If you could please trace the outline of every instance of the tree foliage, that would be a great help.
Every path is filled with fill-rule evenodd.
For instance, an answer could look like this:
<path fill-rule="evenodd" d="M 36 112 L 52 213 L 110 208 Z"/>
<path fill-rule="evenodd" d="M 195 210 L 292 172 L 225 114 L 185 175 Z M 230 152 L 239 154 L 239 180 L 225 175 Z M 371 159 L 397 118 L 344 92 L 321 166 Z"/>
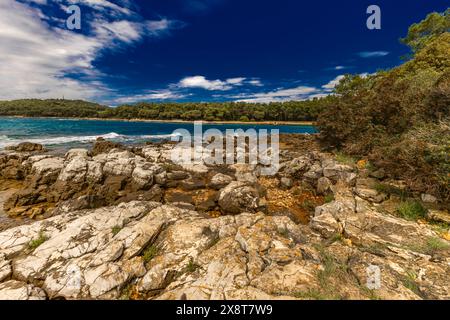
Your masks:
<path fill-rule="evenodd" d="M 399 67 L 363 78 L 356 76 L 346 76 L 335 89 L 339 97 L 334 106 L 325 110 L 319 117 L 318 124 L 323 142 L 329 147 L 335 147 L 354 155 L 367 155 L 379 167 L 383 167 L 392 176 L 406 180 L 411 188 L 421 192 L 429 192 L 449 199 L 450 167 L 449 163 L 450 145 L 450 35 L 448 27 L 449 10 L 442 14 L 435 13 L 428 15 L 425 20 L 412 26 L 404 42 L 410 46 L 413 52 L 413 58 Z"/>
<path fill-rule="evenodd" d="M 334 103 L 335 97 L 331 96 L 323 98 L 304 101 L 274 102 L 269 104 L 236 102 L 182 103 L 167 102 L 153 103 L 142 102 L 134 105 L 124 105 L 113 108 L 83 101 L 59 100 L 17 100 L 0 102 L 0 115 L 6 116 L 53 117 L 77 117 L 135 119 L 164 120 L 178 120 L 235 121 L 315 121 L 320 113 L 328 106 Z"/>

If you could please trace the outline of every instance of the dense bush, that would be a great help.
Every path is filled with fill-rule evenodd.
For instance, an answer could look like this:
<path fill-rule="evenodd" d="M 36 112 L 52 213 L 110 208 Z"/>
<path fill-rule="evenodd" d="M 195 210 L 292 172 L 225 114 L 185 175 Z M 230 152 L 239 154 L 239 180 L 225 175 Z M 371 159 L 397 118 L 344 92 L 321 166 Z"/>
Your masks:
<path fill-rule="evenodd" d="M 364 77 L 347 75 L 335 89 L 339 97 L 334 106 L 326 110 L 319 116 L 318 123 L 322 140 L 326 146 L 336 148 L 353 155 L 367 155 L 376 166 L 383 167 L 391 176 L 404 179 L 412 190 L 436 194 L 448 200 L 449 196 L 450 170 L 449 158 L 450 150 L 450 44 L 450 10 L 442 14 L 433 13 L 420 23 L 412 26 L 403 42 L 411 46 L 412 52 L 411 59 L 399 67 L 363 78 Z"/>

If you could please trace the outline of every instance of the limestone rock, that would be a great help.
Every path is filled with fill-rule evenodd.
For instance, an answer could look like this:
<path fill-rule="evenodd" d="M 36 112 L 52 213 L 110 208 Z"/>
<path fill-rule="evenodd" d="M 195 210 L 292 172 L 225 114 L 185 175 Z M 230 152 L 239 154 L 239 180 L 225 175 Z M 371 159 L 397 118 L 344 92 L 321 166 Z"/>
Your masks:
<path fill-rule="evenodd" d="M 235 182 L 232 182 L 224 188 L 220 190 L 218 201 L 221 208 L 224 212 L 232 214 L 236 214 L 247 211 L 256 212 L 261 206 L 261 201 L 259 197 L 259 193 L 256 188 L 244 182 L 233 181 Z"/>
<path fill-rule="evenodd" d="M 19 152 L 41 152 L 45 151 L 45 148 L 40 144 L 28 142 L 24 142 L 22 143 L 21 143 L 16 146 L 9 147 L 6 149 L 11 150 L 13 150 Z"/>
<path fill-rule="evenodd" d="M 379 203 L 387 199 L 387 195 L 383 193 L 376 190 L 377 180 L 370 178 L 364 178 L 362 179 L 358 179 L 356 183 L 355 192 L 357 195 L 364 199 Z"/>
<path fill-rule="evenodd" d="M 233 178 L 227 175 L 221 173 L 217 173 L 219 174 L 214 175 L 211 180 L 209 184 L 209 187 L 218 190 L 226 186 L 233 181 Z"/>
<path fill-rule="evenodd" d="M 41 289 L 30 284 L 25 284 L 27 283 L 11 280 L 0 284 L 0 300 L 45 300 L 46 298 L 45 292 Z"/>
<path fill-rule="evenodd" d="M 332 186 L 332 182 L 327 178 L 326 177 L 322 177 L 317 180 L 317 192 L 320 194 L 325 194 L 330 191 Z"/>
<path fill-rule="evenodd" d="M 432 195 L 428 194 L 422 194 L 421 196 L 421 200 L 426 203 L 437 203 L 437 198 Z"/>

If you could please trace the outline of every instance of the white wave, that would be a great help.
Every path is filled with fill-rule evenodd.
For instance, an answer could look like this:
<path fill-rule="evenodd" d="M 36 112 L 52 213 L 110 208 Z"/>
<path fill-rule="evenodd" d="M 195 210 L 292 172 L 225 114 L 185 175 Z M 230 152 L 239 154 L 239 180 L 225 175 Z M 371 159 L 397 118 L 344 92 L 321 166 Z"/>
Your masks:
<path fill-rule="evenodd" d="M 99 137 L 107 140 L 130 141 L 150 139 L 160 139 L 169 138 L 173 136 L 177 136 L 177 134 L 149 135 L 137 135 L 133 136 L 121 135 L 114 132 L 102 135 L 80 136 L 72 136 L 50 137 L 36 138 L 14 139 L 4 135 L 0 135 L 0 148 L 4 148 L 8 146 L 16 145 L 20 143 L 25 142 L 38 143 L 44 145 L 59 145 L 71 143 L 88 143 L 96 141 Z"/>
<path fill-rule="evenodd" d="M 174 137 L 181 136 L 181 134 L 179 133 L 173 133 L 171 134 L 152 135 L 144 135 L 138 136 L 139 138 L 144 139 L 162 139 Z"/>

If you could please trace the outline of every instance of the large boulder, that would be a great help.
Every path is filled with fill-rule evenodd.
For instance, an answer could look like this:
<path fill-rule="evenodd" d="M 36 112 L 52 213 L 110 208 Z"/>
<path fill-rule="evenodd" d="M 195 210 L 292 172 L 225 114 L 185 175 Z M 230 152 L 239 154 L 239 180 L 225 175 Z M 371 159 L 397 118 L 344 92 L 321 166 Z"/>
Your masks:
<path fill-rule="evenodd" d="M 310 167 L 312 164 L 312 162 L 310 158 L 305 156 L 301 156 L 301 157 L 296 158 L 288 162 L 283 165 L 284 169 L 284 172 L 288 175 L 296 178 L 300 178 L 302 174 L 306 172 Z"/>
<path fill-rule="evenodd" d="M 237 214 L 243 212 L 257 212 L 265 206 L 265 201 L 261 199 L 258 191 L 255 187 L 244 182 L 234 181 L 224 188 L 220 190 L 218 201 L 219 205 L 223 212 L 230 214 Z"/>
<path fill-rule="evenodd" d="M 100 154 L 107 153 L 112 150 L 115 149 L 120 150 L 124 150 L 127 148 L 126 147 L 119 143 L 104 140 L 103 138 L 98 138 L 96 142 L 95 142 L 91 152 L 93 156 L 99 155 Z"/>
<path fill-rule="evenodd" d="M 218 173 L 212 177 L 210 183 L 209 182 L 209 187 L 218 190 L 226 186 L 233 181 L 233 178 L 228 175 L 222 174 L 223 173 Z"/>
<path fill-rule="evenodd" d="M 336 182 L 340 180 L 343 181 L 349 185 L 354 185 L 355 181 L 356 181 L 357 175 L 354 171 L 354 167 L 347 165 L 338 163 L 333 161 L 324 161 L 323 166 L 324 164 L 323 171 L 323 176 L 328 178 L 334 182 Z"/>
<path fill-rule="evenodd" d="M 151 187 L 154 182 L 154 176 L 163 172 L 163 168 L 159 165 L 148 163 L 143 163 L 137 165 L 132 174 L 132 178 L 135 185 L 138 189 L 142 189 Z"/>
<path fill-rule="evenodd" d="M 42 152 L 46 151 L 43 145 L 35 143 L 27 142 L 23 142 L 16 146 L 12 146 L 5 148 L 8 150 L 13 150 L 19 152 Z"/>
<path fill-rule="evenodd" d="M 53 157 L 51 158 L 46 158 L 36 162 L 32 164 L 31 175 L 33 176 L 34 180 L 39 182 L 39 184 L 49 184 L 54 182 L 63 168 L 64 166 L 64 159 L 57 157 Z"/>

